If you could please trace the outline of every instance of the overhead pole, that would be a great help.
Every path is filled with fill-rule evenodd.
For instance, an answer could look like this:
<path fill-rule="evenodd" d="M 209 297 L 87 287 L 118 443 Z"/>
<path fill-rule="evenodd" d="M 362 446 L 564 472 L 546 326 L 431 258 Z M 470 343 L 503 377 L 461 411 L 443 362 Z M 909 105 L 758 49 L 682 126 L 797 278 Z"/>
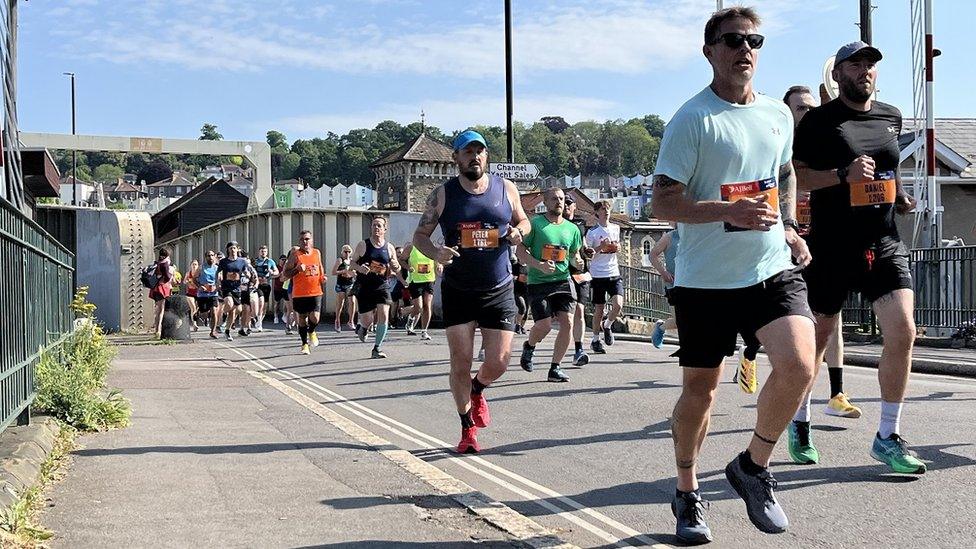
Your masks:
<path fill-rule="evenodd" d="M 514 139 L 513 126 L 514 120 L 513 97 L 513 74 L 512 51 L 512 13 L 511 0 L 505 0 L 504 4 L 505 16 L 505 48 L 506 70 L 506 110 L 507 132 L 507 160 L 509 163 L 514 162 Z"/>
<path fill-rule="evenodd" d="M 871 0 L 860 0 L 860 40 L 868 44 L 872 44 L 872 9 Z"/>
<path fill-rule="evenodd" d="M 936 179 L 935 132 L 934 101 L 934 59 L 936 55 L 933 44 L 933 0 L 924 0 L 925 66 L 925 98 L 926 134 L 925 148 L 926 160 L 926 181 L 928 198 L 929 220 L 929 246 L 933 248 L 941 247 L 942 242 L 942 211 L 940 191 Z"/>

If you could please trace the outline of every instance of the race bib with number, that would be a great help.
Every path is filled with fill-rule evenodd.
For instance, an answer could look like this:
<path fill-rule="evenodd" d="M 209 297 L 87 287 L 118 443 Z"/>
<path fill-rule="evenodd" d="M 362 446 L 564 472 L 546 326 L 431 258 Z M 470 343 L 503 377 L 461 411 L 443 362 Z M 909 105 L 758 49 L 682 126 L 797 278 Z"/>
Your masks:
<path fill-rule="evenodd" d="M 499 244 L 499 229 L 495 225 L 479 221 L 473 222 L 462 222 L 457 225 L 461 236 L 461 248 L 470 249 L 489 249 L 498 248 Z"/>
<path fill-rule="evenodd" d="M 225 279 L 229 281 L 236 281 L 241 279 L 241 274 L 237 272 L 225 272 Z"/>
<path fill-rule="evenodd" d="M 425 263 L 422 263 L 417 265 L 417 270 L 418 274 L 429 274 L 430 272 L 430 265 Z"/>
<path fill-rule="evenodd" d="M 768 178 L 761 180 L 746 182 L 723 184 L 721 187 L 721 196 L 723 201 L 728 202 L 735 202 L 744 198 L 755 198 L 763 194 L 768 194 L 766 201 L 775 211 L 779 212 L 778 186 L 775 178 Z M 726 232 L 734 232 L 751 230 L 745 228 L 737 227 L 726 222 L 724 225 Z"/>
<path fill-rule="evenodd" d="M 884 204 L 894 204 L 896 196 L 896 190 L 897 188 L 894 171 L 886 171 L 888 172 L 875 173 L 875 181 L 852 183 L 849 184 L 850 192 L 850 203 L 852 207 L 879 207 Z"/>
<path fill-rule="evenodd" d="M 309 265 L 303 270 L 303 274 L 308 277 L 315 277 L 319 276 L 319 270 L 318 265 Z"/>
<path fill-rule="evenodd" d="M 387 269 L 387 265 L 375 260 L 371 260 L 368 266 L 370 272 L 380 275 L 384 275 Z"/>
<path fill-rule="evenodd" d="M 542 249 L 542 261 L 552 261 L 558 263 L 566 261 L 568 250 L 566 246 L 561 245 L 545 244 Z"/>
<path fill-rule="evenodd" d="M 806 228 L 810 225 L 811 221 L 810 192 L 797 192 L 796 217 L 796 222 L 801 228 Z"/>

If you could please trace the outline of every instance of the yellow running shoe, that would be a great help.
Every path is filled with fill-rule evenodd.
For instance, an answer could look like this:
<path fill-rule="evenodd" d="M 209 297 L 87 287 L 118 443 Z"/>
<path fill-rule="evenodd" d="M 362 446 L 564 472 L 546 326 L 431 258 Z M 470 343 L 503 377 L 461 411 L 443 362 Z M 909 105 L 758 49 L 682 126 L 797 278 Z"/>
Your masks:
<path fill-rule="evenodd" d="M 847 395 L 843 393 L 839 393 L 830 399 L 824 410 L 825 414 L 838 417 L 851 418 L 855 419 L 861 417 L 861 410 L 849 402 Z"/>
<path fill-rule="evenodd" d="M 311 346 L 316 347 L 320 346 L 319 345 L 319 341 L 316 333 L 314 332 L 309 333 Z"/>
<path fill-rule="evenodd" d="M 301 354 L 306 355 L 310 355 L 310 346 L 307 344 L 303 344 L 301 350 Z"/>
<path fill-rule="evenodd" d="M 738 352 L 739 358 L 739 364 L 736 377 L 737 382 L 741 390 L 747 394 L 754 394 L 757 389 L 757 369 L 758 365 L 756 360 L 747 360 L 744 355 L 744 351 L 741 347 Z"/>

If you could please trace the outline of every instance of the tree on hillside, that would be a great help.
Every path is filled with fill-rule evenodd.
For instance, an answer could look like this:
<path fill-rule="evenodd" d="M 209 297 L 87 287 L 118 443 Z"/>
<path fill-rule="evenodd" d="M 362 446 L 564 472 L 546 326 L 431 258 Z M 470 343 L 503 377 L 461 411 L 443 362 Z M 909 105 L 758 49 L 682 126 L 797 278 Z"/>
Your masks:
<path fill-rule="evenodd" d="M 640 122 L 651 136 L 659 139 L 663 138 L 663 135 L 666 124 L 661 117 L 655 114 L 649 114 L 640 119 Z"/>
<path fill-rule="evenodd" d="M 110 164 L 100 164 L 94 169 L 93 176 L 94 180 L 100 182 L 115 182 L 116 180 L 124 175 L 124 170 L 118 166 Z"/>
<path fill-rule="evenodd" d="M 551 132 L 556 134 L 560 134 L 571 127 L 561 116 L 545 116 L 541 118 L 541 122 L 546 125 Z"/>
<path fill-rule="evenodd" d="M 137 181 L 141 183 L 143 181 L 150 184 L 172 177 L 173 171 L 169 164 L 163 160 L 158 158 L 153 160 L 139 171 L 137 175 Z"/>
<path fill-rule="evenodd" d="M 288 146 L 286 138 L 284 134 L 275 130 L 269 130 L 266 134 L 266 138 L 267 142 L 274 152 L 275 149 L 283 149 L 287 150 Z"/>
<path fill-rule="evenodd" d="M 213 124 L 208 123 L 204 123 L 201 129 L 201 134 L 198 140 L 209 140 L 213 141 L 222 140 L 223 136 L 217 131 L 217 126 Z"/>

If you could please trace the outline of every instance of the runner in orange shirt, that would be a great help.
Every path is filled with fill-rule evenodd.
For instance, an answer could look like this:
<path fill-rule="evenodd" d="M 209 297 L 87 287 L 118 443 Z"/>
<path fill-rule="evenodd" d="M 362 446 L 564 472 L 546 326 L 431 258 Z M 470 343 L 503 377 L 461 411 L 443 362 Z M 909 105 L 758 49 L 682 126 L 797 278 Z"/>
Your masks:
<path fill-rule="evenodd" d="M 302 342 L 301 354 L 310 354 L 310 346 L 319 346 L 315 329 L 319 321 L 323 289 L 327 279 L 319 250 L 313 247 L 313 238 L 310 230 L 302 230 L 299 236 L 299 247 L 291 253 L 282 270 L 286 279 L 291 280 L 292 290 L 292 306 L 298 317 L 299 332 Z"/>

